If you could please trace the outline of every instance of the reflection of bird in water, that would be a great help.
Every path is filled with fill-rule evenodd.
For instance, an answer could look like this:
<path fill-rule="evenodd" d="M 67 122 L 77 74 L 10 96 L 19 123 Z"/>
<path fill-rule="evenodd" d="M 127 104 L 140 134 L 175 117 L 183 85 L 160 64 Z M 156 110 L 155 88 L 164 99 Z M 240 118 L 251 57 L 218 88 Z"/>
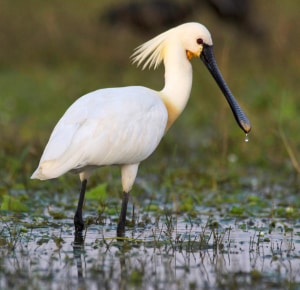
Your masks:
<path fill-rule="evenodd" d="M 78 283 L 79 285 L 84 286 L 85 284 L 85 279 L 83 274 L 84 270 L 83 269 L 83 265 L 82 260 L 85 258 L 83 252 L 84 254 L 84 240 L 82 235 L 75 235 L 75 239 L 73 245 L 73 250 L 74 258 L 76 261 L 77 271 Z"/>
<path fill-rule="evenodd" d="M 255 24 L 253 20 L 252 2 L 248 0 L 193 0 L 182 2 L 178 2 L 171 0 L 153 0 L 139 1 L 135 0 L 125 4 L 115 5 L 107 10 L 100 19 L 112 25 L 124 25 L 141 32 L 152 33 L 181 23 L 187 19 L 193 17 L 199 7 L 200 15 L 205 7 L 211 9 L 218 17 L 224 21 L 234 23 L 238 29 L 242 29 L 254 36 L 261 36 L 262 32 L 261 27 Z"/>

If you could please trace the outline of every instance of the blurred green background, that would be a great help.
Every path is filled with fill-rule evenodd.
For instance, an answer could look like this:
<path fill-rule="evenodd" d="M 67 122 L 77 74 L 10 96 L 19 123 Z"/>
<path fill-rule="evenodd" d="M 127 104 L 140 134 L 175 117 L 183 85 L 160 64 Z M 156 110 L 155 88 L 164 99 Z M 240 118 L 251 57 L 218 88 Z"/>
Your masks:
<path fill-rule="evenodd" d="M 257 1 L 252 1 L 251 22 L 261 33 L 253 34 L 235 23 L 222 20 L 206 5 L 195 5 L 193 12 L 184 21 L 195 21 L 205 24 L 212 34 L 216 58 L 222 73 L 235 96 L 251 121 L 253 126 L 248 143 L 244 142 L 245 135 L 236 124 L 231 112 L 219 89 L 200 60 L 193 59 L 194 79 L 190 101 L 183 115 L 178 119 L 153 156 L 142 165 L 141 174 L 154 173 L 166 167 L 189 168 L 200 174 L 206 172 L 226 174 L 230 171 L 274 174 L 280 172 L 293 176 L 297 171 L 300 143 L 298 113 L 300 108 L 299 93 L 300 89 L 299 74 L 300 65 L 299 4 L 296 0 L 278 1 Z M 88 1 L 74 1 L 0 0 L 0 159 L 1 163 L 0 180 L 1 187 L 23 186 L 33 188 L 39 184 L 28 179 L 37 165 L 45 145 L 56 122 L 72 102 L 85 93 L 101 88 L 130 85 L 143 85 L 159 90 L 163 87 L 163 69 L 142 71 L 131 64 L 129 58 L 135 47 L 163 31 L 139 31 L 126 25 L 110 25 L 101 18 L 102 14 L 113 6 L 127 1 L 92 0 Z M 182 4 L 186 1 L 176 1 Z"/>

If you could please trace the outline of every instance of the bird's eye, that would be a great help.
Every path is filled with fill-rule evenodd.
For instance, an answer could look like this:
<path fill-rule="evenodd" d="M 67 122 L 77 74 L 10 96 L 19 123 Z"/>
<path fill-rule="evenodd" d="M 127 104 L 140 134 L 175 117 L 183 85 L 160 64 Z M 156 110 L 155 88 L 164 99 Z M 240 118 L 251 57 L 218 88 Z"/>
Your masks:
<path fill-rule="evenodd" d="M 203 45 L 203 39 L 202 38 L 198 38 L 197 40 L 197 44 L 201 45 L 202 43 Z"/>

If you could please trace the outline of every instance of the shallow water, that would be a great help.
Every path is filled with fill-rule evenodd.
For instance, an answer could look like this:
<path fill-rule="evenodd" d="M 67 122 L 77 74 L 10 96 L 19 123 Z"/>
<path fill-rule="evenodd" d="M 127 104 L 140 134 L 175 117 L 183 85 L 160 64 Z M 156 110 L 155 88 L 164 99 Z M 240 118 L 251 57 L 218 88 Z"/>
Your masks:
<path fill-rule="evenodd" d="M 41 218 L 37 219 L 30 227 L 26 227 L 29 217 L 25 215 L 18 217 L 18 221 L 1 222 L 2 233 L 0 289 L 249 289 L 253 287 L 257 289 L 297 289 L 300 284 L 300 222 L 291 224 L 286 220 L 273 221 L 266 219 L 244 219 L 229 217 L 216 217 L 212 219 L 206 215 L 194 217 L 169 215 L 159 217 L 150 214 L 147 226 L 127 229 L 125 239 L 121 241 L 115 240 L 116 229 L 114 220 L 107 219 L 104 225 L 89 225 L 82 243 L 74 242 L 72 219 L 65 219 L 51 223 L 48 218 L 44 226 Z"/>

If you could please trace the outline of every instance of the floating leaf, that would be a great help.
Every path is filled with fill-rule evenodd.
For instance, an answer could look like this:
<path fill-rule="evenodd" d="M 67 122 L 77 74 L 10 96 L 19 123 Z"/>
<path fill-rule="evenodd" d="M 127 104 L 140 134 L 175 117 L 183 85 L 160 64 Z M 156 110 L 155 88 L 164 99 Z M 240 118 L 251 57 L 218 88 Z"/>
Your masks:
<path fill-rule="evenodd" d="M 107 192 L 106 187 L 107 189 L 107 185 L 108 184 L 104 183 L 97 186 L 86 192 L 85 198 L 88 200 L 102 200 L 104 202 L 106 200 L 107 196 Z"/>
<path fill-rule="evenodd" d="M 237 206 L 233 206 L 230 211 L 231 214 L 234 215 L 240 215 L 244 214 L 244 208 L 242 207 Z"/>
<path fill-rule="evenodd" d="M 51 216 L 55 219 L 63 219 L 67 217 L 65 213 L 61 211 L 54 211 L 50 210 L 48 211 Z"/>
<path fill-rule="evenodd" d="M 150 204 L 148 207 L 148 211 L 156 212 L 160 210 L 158 209 L 160 209 L 158 205 L 154 204 Z"/>
<path fill-rule="evenodd" d="M 4 196 L 3 194 L 3 199 L 1 205 L 1 210 L 5 210 L 19 212 L 23 212 L 28 211 L 28 209 L 26 205 L 25 206 L 23 202 L 20 198 L 9 196 L 11 195 L 6 194 Z"/>
<path fill-rule="evenodd" d="M 187 197 L 187 198 L 181 200 L 180 204 L 179 205 L 179 210 L 182 212 L 192 212 L 192 211 L 194 208 L 194 201 L 191 197 Z"/>

